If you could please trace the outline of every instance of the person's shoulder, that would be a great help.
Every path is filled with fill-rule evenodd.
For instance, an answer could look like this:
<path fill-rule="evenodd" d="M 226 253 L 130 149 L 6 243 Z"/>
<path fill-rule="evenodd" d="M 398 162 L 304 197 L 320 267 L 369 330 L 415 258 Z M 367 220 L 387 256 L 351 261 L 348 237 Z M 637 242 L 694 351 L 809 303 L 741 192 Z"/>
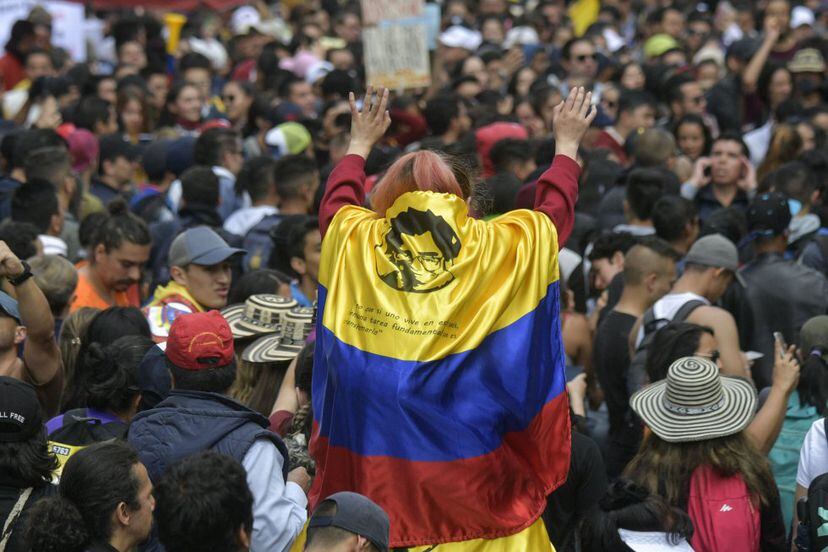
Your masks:
<path fill-rule="evenodd" d="M 688 322 L 713 324 L 718 323 L 725 323 L 730 322 L 735 324 L 735 320 L 731 314 L 726 310 L 715 305 L 707 305 L 703 304 L 695 308 L 687 317 Z"/>

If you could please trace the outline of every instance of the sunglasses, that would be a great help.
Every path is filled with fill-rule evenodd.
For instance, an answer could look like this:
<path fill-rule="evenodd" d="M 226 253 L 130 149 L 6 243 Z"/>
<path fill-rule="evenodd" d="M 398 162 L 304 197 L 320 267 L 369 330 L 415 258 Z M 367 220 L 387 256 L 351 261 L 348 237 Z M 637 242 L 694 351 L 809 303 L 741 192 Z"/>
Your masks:
<path fill-rule="evenodd" d="M 593 53 L 594 54 L 586 55 L 579 55 L 574 57 L 577 61 L 582 63 L 589 59 L 596 61 L 598 58 L 597 54 Z"/>
<path fill-rule="evenodd" d="M 706 354 L 696 353 L 695 356 L 709 359 L 709 360 L 715 364 L 720 358 L 720 352 L 717 350 L 715 350 L 710 353 Z"/>

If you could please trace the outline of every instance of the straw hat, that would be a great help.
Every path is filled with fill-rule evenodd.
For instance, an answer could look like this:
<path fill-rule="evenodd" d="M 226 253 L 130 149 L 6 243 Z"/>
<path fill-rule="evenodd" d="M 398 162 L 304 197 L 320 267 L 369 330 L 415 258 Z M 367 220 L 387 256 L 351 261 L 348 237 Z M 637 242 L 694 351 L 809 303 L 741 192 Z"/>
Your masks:
<path fill-rule="evenodd" d="M 718 367 L 709 360 L 698 357 L 685 357 L 677 360 L 670 366 L 666 380 L 655 383 L 635 393 L 630 400 L 630 406 L 656 435 L 667 442 L 692 442 L 712 439 L 738 433 L 748 425 L 754 416 L 756 401 L 756 393 L 751 383 L 744 379 L 720 376 Z"/>
<path fill-rule="evenodd" d="M 253 363 L 263 363 L 290 360 L 297 356 L 305 344 L 314 324 L 314 309 L 309 307 L 295 307 L 283 315 L 281 321 L 282 329 L 280 333 L 262 337 L 258 339 L 245 349 L 242 355 L 242 360 Z"/>
<path fill-rule="evenodd" d="M 280 324 L 281 317 L 298 304 L 294 299 L 272 294 L 258 294 L 250 296 L 244 303 L 226 307 L 221 313 L 227 321 L 232 331 L 234 338 L 241 338 L 277 332 L 281 331 Z"/>

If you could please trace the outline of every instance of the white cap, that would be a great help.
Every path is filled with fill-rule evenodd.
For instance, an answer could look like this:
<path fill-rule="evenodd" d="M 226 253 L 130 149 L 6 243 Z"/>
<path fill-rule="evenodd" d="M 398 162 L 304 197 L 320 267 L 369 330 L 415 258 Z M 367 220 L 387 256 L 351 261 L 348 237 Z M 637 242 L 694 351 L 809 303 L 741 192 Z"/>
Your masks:
<path fill-rule="evenodd" d="M 815 22 L 815 17 L 813 12 L 808 8 L 804 6 L 798 6 L 793 8 L 791 15 L 790 26 L 792 29 L 796 29 L 802 26 L 813 26 Z"/>
<path fill-rule="evenodd" d="M 231 16 L 230 27 L 234 35 L 243 35 L 248 33 L 251 28 L 258 30 L 262 20 L 260 14 L 254 7 L 248 6 L 242 6 L 235 10 Z"/>
<path fill-rule="evenodd" d="M 334 70 L 334 66 L 329 61 L 318 61 L 309 66 L 305 74 L 305 78 L 306 82 L 312 85 L 314 84 L 324 77 L 329 73 Z"/>
<path fill-rule="evenodd" d="M 538 34 L 534 28 L 527 26 L 518 26 L 507 31 L 503 46 L 504 48 L 509 49 L 515 45 L 526 46 L 539 44 L 540 40 Z"/>
<path fill-rule="evenodd" d="M 440 35 L 440 42 L 447 47 L 460 48 L 475 52 L 482 42 L 482 35 L 478 32 L 459 25 L 456 25 L 449 28 Z"/>

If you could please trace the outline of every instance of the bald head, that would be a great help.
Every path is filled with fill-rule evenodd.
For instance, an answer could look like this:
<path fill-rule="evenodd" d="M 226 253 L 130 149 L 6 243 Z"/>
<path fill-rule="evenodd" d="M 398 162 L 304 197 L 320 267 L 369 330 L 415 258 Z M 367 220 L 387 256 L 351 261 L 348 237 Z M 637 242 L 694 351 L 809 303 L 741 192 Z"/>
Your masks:
<path fill-rule="evenodd" d="M 625 285 L 637 286 L 643 285 L 646 277 L 652 274 L 663 275 L 674 271 L 674 266 L 678 256 L 668 243 L 658 238 L 651 237 L 645 239 L 628 250 L 625 256 L 624 273 Z"/>

